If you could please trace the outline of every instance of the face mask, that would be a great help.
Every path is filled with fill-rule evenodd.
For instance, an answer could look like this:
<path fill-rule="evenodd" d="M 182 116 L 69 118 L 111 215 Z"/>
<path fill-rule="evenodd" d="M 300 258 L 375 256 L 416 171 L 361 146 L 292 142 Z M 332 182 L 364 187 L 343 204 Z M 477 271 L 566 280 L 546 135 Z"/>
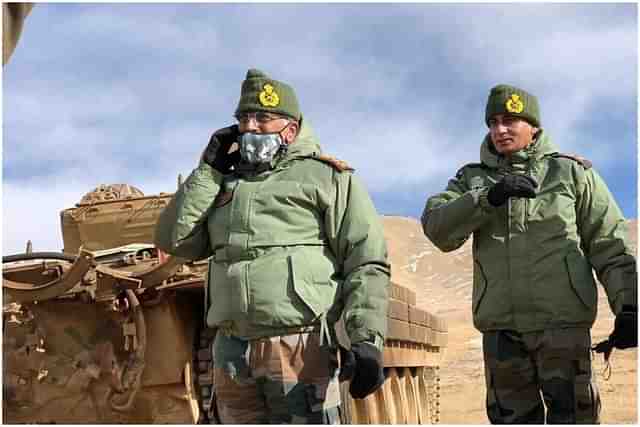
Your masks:
<path fill-rule="evenodd" d="M 243 134 L 242 134 L 239 145 L 240 155 L 245 162 L 252 164 L 266 163 L 271 162 L 284 144 L 279 134 L 280 133 L 264 133 L 260 134 L 248 132 Z"/>

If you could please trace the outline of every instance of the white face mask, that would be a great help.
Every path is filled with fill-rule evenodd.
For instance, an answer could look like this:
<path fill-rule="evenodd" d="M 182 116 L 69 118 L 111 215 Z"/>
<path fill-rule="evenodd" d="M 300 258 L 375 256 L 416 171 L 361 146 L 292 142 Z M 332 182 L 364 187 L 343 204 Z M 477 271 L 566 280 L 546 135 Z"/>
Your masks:
<path fill-rule="evenodd" d="M 268 163 L 273 160 L 282 147 L 286 147 L 279 133 L 254 133 L 248 132 L 241 135 L 239 147 L 241 159 L 250 164 Z"/>

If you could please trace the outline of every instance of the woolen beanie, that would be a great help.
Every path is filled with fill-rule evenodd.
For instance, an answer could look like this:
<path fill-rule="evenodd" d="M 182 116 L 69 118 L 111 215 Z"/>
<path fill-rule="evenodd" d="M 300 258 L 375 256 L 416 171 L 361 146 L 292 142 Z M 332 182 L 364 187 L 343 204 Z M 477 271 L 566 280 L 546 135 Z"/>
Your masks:
<path fill-rule="evenodd" d="M 513 116 L 520 117 L 535 127 L 540 127 L 541 122 L 538 101 L 535 96 L 519 88 L 513 86 L 501 84 L 496 86 L 491 89 L 486 106 L 485 119 L 487 126 L 489 126 L 489 120 L 493 115 L 500 114 L 508 114 Z"/>
<path fill-rule="evenodd" d="M 242 84 L 240 99 L 235 114 L 237 115 L 242 113 L 260 111 L 268 112 L 285 115 L 292 118 L 299 120 L 301 116 L 298 101 L 294 91 L 291 86 L 283 82 L 272 79 L 263 72 L 256 69 L 249 69 Z"/>

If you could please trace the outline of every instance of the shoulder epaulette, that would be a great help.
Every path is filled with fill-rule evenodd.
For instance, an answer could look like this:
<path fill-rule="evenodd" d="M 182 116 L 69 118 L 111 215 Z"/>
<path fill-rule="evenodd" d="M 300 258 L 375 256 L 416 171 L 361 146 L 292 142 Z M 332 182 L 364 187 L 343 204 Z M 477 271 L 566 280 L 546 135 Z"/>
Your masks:
<path fill-rule="evenodd" d="M 348 163 L 342 160 L 336 158 L 332 156 L 325 154 L 316 154 L 313 158 L 322 162 L 330 165 L 337 170 L 341 172 L 345 171 L 354 171 L 355 169 L 348 165 Z"/>
<path fill-rule="evenodd" d="M 569 153 L 570 154 L 564 153 L 555 153 L 551 156 L 556 157 L 567 158 L 575 161 L 582 165 L 585 169 L 589 169 L 593 166 L 591 161 L 581 156 L 575 154 Z"/>
<path fill-rule="evenodd" d="M 469 163 L 464 166 L 464 167 L 477 168 L 487 168 L 487 166 L 483 163 Z"/>
<path fill-rule="evenodd" d="M 461 177 L 465 168 L 487 168 L 487 166 L 483 163 L 468 163 L 463 166 L 457 171 L 456 175 L 457 179 Z"/>

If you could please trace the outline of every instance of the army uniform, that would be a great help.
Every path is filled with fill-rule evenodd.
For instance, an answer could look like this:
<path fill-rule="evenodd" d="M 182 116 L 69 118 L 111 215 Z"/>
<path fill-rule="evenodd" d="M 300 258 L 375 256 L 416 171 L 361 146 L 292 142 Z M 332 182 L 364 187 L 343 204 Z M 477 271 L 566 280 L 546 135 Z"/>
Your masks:
<path fill-rule="evenodd" d="M 626 305 L 636 305 L 636 271 L 634 255 L 626 243 L 627 223 L 604 182 L 588 161 L 560 153 L 544 130 L 540 129 L 531 145 L 508 156 L 498 154 L 488 134 L 481 145 L 481 163 L 465 165 L 449 182 L 445 191 L 428 199 L 422 217 L 424 232 L 437 247 L 445 252 L 457 249 L 473 234 L 473 282 L 472 305 L 474 327 L 482 332 L 487 386 L 487 413 L 492 423 L 545 423 L 545 410 L 539 395 L 541 391 L 547 408 L 547 422 L 597 423 L 600 403 L 592 375 L 590 353 L 591 343 L 589 330 L 595 321 L 598 297 L 592 267 L 603 285 L 612 311 L 618 316 Z M 501 206 L 495 207 L 488 201 L 489 190 L 507 175 L 523 175 L 533 178 L 538 184 L 534 198 L 511 197 Z M 526 95 L 514 88 L 508 88 L 527 101 Z"/>
<path fill-rule="evenodd" d="M 159 220 L 155 245 L 170 253 L 188 259 L 209 258 L 208 288 L 210 305 L 207 316 L 207 325 L 218 328 L 214 349 L 215 386 L 219 413 L 224 423 L 336 423 L 340 400 L 338 390 L 338 357 L 333 326 L 342 314 L 351 343 L 368 342 L 381 351 L 385 332 L 389 276 L 386 247 L 380 220 L 362 183 L 345 164 L 323 155 L 309 123 L 300 116 L 301 125 L 295 141 L 267 167 L 257 171 L 234 170 L 224 174 L 202 161 L 180 187 Z M 254 97 L 265 103 L 286 98 L 286 88 L 266 78 L 262 73 L 250 70 L 244 83 L 240 104 L 255 103 Z M 262 83 L 254 90 L 248 87 L 252 77 Z"/>

